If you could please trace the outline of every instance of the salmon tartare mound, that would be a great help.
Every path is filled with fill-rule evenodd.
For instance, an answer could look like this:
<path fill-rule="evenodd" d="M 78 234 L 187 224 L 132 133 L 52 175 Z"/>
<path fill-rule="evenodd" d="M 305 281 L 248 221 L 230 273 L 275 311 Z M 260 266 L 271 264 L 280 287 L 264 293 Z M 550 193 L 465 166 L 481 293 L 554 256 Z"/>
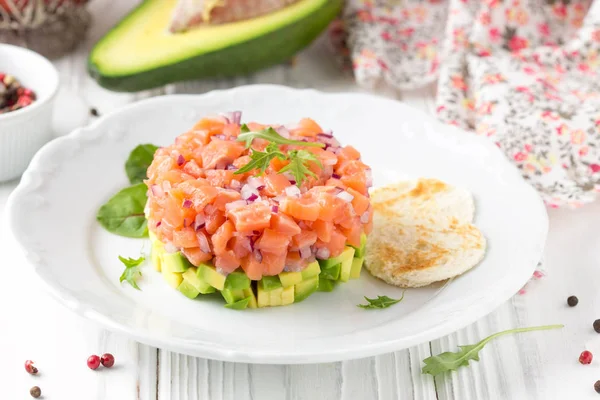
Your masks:
<path fill-rule="evenodd" d="M 242 124 L 240 111 L 201 119 L 191 130 L 177 137 L 173 144 L 158 149 L 147 172 L 148 200 L 146 211 L 149 232 L 153 242 L 153 262 L 164 273 L 179 273 L 182 278 L 166 277 L 175 286 L 188 285 L 193 294 L 204 293 L 199 288 L 199 281 L 222 292 L 228 290 L 236 292 L 223 294 L 229 305 L 243 300 L 248 307 L 260 302 L 259 288 L 269 296 L 263 299 L 263 305 L 281 305 L 284 290 L 291 288 L 292 303 L 306 280 L 346 280 L 360 273 L 366 237 L 372 229 L 372 212 L 368 190 L 372 186 L 371 169 L 362 162 L 360 152 L 351 146 L 341 146 L 332 133 L 324 131 L 314 120 L 306 118 L 293 125 Z M 270 291 L 280 289 L 282 293 L 272 298 Z M 166 265 L 176 255 L 182 259 Z M 234 283 L 244 281 L 241 286 Z"/>

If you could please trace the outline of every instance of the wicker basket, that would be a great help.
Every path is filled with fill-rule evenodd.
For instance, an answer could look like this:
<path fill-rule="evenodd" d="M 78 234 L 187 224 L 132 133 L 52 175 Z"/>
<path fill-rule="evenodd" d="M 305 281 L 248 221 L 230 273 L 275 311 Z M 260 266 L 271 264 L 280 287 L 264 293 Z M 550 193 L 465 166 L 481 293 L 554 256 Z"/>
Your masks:
<path fill-rule="evenodd" d="M 0 42 L 26 47 L 49 58 L 58 58 L 73 50 L 84 38 L 90 24 L 90 15 L 85 7 L 87 0 L 1 0 L 0 5 Z"/>

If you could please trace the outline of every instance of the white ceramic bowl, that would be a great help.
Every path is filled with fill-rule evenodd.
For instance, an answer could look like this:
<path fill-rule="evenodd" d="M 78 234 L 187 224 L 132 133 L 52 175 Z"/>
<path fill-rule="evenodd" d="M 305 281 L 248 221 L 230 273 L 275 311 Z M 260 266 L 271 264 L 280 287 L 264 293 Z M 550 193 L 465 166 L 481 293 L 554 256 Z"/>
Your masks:
<path fill-rule="evenodd" d="M 0 71 L 14 76 L 26 87 L 31 89 L 37 94 L 37 100 L 30 105 L 19 110 L 0 115 L 0 182 L 10 180 L 18 177 L 24 172 L 33 156 L 44 144 L 53 138 L 52 125 L 52 110 L 59 84 L 58 73 L 50 61 L 35 52 L 16 46 L 0 44 Z"/>

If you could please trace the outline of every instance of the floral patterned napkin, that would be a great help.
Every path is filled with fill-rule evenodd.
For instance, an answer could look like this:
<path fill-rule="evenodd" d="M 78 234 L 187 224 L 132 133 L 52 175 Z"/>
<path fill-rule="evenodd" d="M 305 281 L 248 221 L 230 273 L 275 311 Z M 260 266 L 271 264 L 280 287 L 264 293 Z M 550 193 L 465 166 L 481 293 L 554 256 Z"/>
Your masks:
<path fill-rule="evenodd" d="M 344 44 L 357 80 L 363 86 L 374 86 L 383 82 L 401 89 L 415 88 L 438 80 L 437 111 L 439 119 L 489 137 L 522 172 L 524 176 L 538 191 L 549 206 L 578 206 L 594 200 L 600 189 L 600 33 L 600 1 L 584 0 L 347 0 L 343 18 L 332 30 L 333 38 Z"/>

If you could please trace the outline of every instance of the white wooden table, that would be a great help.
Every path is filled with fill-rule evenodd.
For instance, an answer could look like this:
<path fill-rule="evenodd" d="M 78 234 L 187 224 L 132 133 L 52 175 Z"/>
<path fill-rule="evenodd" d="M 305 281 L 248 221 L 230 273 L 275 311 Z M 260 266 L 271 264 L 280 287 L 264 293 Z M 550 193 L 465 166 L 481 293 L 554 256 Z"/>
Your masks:
<path fill-rule="evenodd" d="M 18 182 L 0 184 L 0 255 L 0 399 L 26 399 L 30 386 L 39 385 L 47 400 L 95 399 L 99 400 L 142 399 L 208 399 L 215 400 L 346 399 L 350 400 L 433 399 L 477 400 L 492 399 L 600 399 L 593 389 L 594 382 L 600 378 L 600 335 L 592 330 L 591 324 L 600 314 L 600 203 L 576 211 L 550 210 L 551 227 L 546 254 L 547 277 L 530 285 L 525 295 L 517 295 L 482 320 L 454 334 L 410 349 L 366 359 L 328 364 L 297 366 L 279 366 L 236 364 L 194 358 L 146 346 L 100 328 L 68 311 L 40 290 L 39 282 L 30 274 L 7 229 L 3 215 L 6 199 Z M 169 93 L 197 93 L 251 83 L 272 83 L 300 87 L 312 87 L 327 91 L 358 91 L 351 77 L 340 73 L 323 39 L 299 56 L 294 67 L 279 66 L 246 78 L 179 84 L 135 95 L 111 93 L 98 87 L 85 73 L 86 55 L 92 44 L 131 7 L 131 2 L 120 0 L 95 0 L 90 6 L 96 18 L 88 39 L 76 53 L 56 62 L 62 82 L 56 113 L 55 128 L 60 135 L 91 121 L 90 106 L 104 114 L 141 98 Z M 481 354 L 481 362 L 435 379 L 420 373 L 423 358 L 444 351 L 455 351 L 458 344 L 471 344 L 494 332 L 519 326 L 531 326 L 548 323 L 563 323 L 567 326 L 559 332 L 524 334 L 502 338 L 488 345 Z M 408 93 L 380 90 L 378 94 L 397 98 L 415 107 L 431 111 L 433 107 L 434 88 Z M 87 356 L 111 351 L 116 357 L 116 366 L 110 370 L 91 371 L 86 366 Z M 599 358 L 586 367 L 578 363 L 578 355 L 586 348 L 597 354 Z M 34 359 L 41 371 L 39 376 L 31 377 L 22 369 L 25 359 Z M 576 294 L 581 301 L 576 308 L 566 307 L 566 297 Z"/>

